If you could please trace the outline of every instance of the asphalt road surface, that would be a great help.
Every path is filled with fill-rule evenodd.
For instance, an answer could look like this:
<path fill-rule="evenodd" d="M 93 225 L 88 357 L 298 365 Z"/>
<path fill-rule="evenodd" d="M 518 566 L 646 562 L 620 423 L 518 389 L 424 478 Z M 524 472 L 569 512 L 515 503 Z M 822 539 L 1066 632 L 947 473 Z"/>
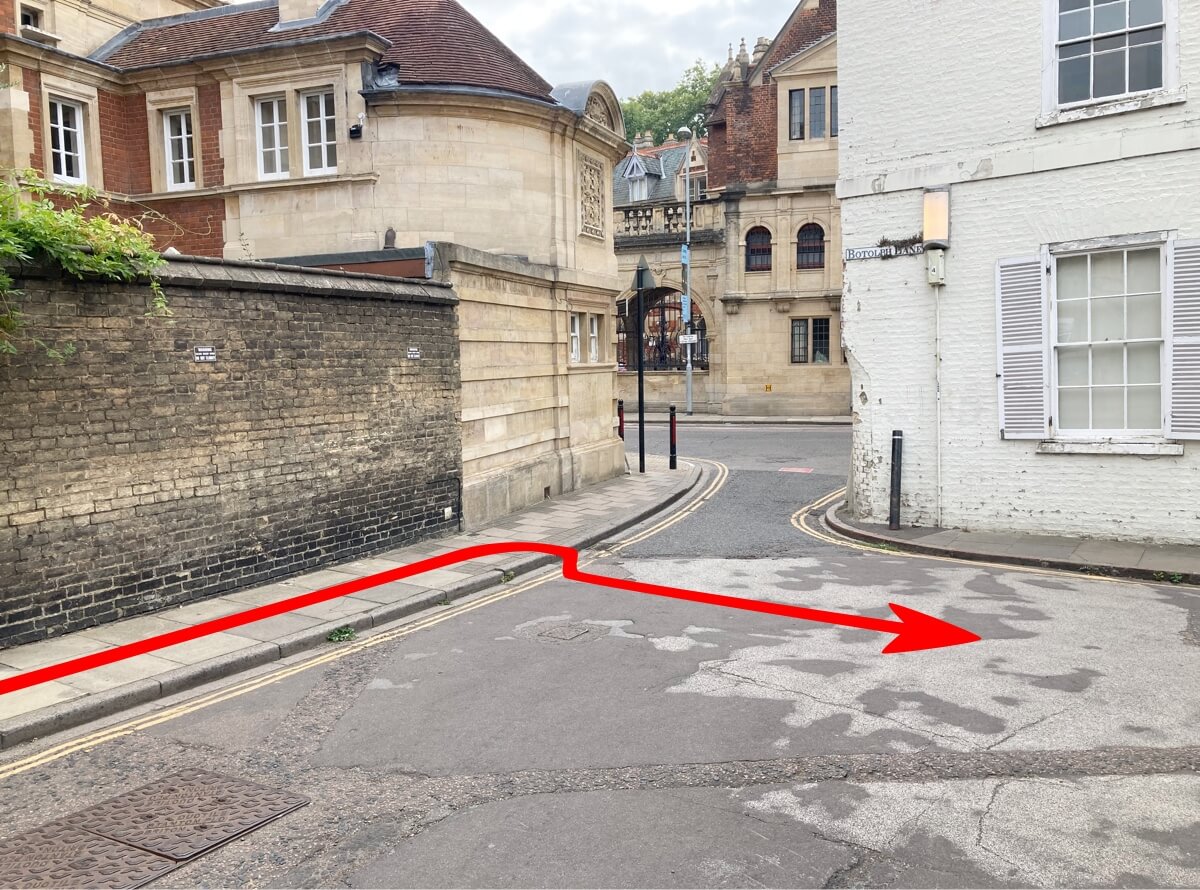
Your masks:
<path fill-rule="evenodd" d="M 728 466 L 726 485 L 688 518 L 651 538 L 597 560 L 591 571 L 642 581 L 888 618 L 891 601 L 945 618 L 984 636 L 980 643 L 953 649 L 882 657 L 885 636 L 555 581 L 447 618 L 395 640 L 304 671 L 264 670 L 260 687 L 191 710 L 10 777 L 0 787 L 8 834 L 47 821 L 187 765 L 306 793 L 312 804 L 161 879 L 155 887 L 355 887 L 1105 887 L 1200 886 L 1200 594 L 1196 591 L 909 557 L 816 541 L 791 525 L 794 512 L 844 485 L 849 451 L 848 429 L 685 427 L 682 453 Z M 665 429 L 651 428 L 652 450 L 665 451 Z"/>

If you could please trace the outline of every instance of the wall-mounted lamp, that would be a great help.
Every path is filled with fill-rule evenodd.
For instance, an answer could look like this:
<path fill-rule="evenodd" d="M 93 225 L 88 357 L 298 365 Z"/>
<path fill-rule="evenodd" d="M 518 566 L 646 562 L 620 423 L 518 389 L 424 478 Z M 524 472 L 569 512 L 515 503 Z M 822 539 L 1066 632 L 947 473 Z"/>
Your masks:
<path fill-rule="evenodd" d="M 365 113 L 360 112 L 358 115 L 358 124 L 349 126 L 349 137 L 352 139 L 360 139 L 363 135 L 366 117 Z"/>
<path fill-rule="evenodd" d="M 947 188 L 926 191 L 924 195 L 923 220 L 923 233 L 925 253 L 927 258 L 928 278 L 930 284 L 939 286 L 946 284 L 946 252 L 950 246 L 950 192 Z"/>

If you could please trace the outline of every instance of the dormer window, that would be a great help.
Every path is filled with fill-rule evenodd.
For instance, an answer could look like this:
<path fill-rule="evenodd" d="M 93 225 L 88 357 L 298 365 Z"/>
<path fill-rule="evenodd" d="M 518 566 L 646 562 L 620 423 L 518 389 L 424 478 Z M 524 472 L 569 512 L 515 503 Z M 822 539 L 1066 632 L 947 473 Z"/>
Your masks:
<path fill-rule="evenodd" d="M 649 186 L 647 178 L 644 176 L 629 179 L 630 193 L 630 201 L 644 201 L 648 199 L 649 193 Z"/>

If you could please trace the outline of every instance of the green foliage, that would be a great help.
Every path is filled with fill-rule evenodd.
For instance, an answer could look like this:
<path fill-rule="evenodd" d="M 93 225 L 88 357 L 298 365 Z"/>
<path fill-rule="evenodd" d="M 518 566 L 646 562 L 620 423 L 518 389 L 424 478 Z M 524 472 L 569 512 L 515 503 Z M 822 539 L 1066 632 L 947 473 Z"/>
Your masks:
<path fill-rule="evenodd" d="M 150 280 L 151 302 L 147 316 L 164 317 L 171 313 L 155 272 L 165 262 L 155 248 L 152 236 L 144 230 L 142 220 L 120 217 L 108 210 L 108 201 L 87 187 L 70 188 L 48 181 L 30 169 L 16 176 L 0 180 L 0 354 L 18 352 L 23 345 L 44 349 L 51 358 L 62 361 L 75 352 L 73 345 L 50 346 L 29 329 L 19 305 L 22 295 L 15 287 L 12 271 L 26 264 L 49 265 L 74 278 L 129 282 L 144 279 Z"/>
<path fill-rule="evenodd" d="M 656 144 L 661 144 L 669 134 L 673 134 L 684 124 L 700 134 L 705 118 L 704 107 L 715 86 L 721 70 L 719 65 L 708 66 L 701 60 L 697 60 L 683 75 L 677 86 L 670 90 L 658 92 L 647 91 L 622 103 L 628 137 L 632 141 L 637 135 L 649 130 L 654 133 Z"/>
<path fill-rule="evenodd" d="M 357 631 L 351 626 L 344 626 L 331 631 L 327 636 L 327 641 L 335 643 L 350 642 L 356 639 L 357 635 Z"/>

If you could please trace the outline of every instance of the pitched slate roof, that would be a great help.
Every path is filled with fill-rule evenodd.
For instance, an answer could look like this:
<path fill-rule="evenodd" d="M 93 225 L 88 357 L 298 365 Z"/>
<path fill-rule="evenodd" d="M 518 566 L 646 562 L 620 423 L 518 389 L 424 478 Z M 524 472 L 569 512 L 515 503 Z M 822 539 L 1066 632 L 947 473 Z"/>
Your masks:
<path fill-rule="evenodd" d="M 455 0 L 329 0 L 315 24 L 272 31 L 278 21 L 278 0 L 268 0 L 143 22 L 129 28 L 95 54 L 93 58 L 122 69 L 153 67 L 208 56 L 254 51 L 275 45 L 372 31 L 390 43 L 380 62 L 398 68 L 400 84 L 469 86 L 515 93 L 553 103 L 550 85 Z"/>
<path fill-rule="evenodd" d="M 676 178 L 689 153 L 688 143 L 682 143 L 675 147 L 655 149 L 658 164 L 653 163 L 656 159 L 641 153 L 642 162 L 648 167 L 648 197 L 644 203 L 672 200 L 675 196 L 674 186 Z M 629 182 L 623 174 L 633 159 L 630 154 L 618 164 L 614 177 L 614 206 L 631 205 Z"/>

